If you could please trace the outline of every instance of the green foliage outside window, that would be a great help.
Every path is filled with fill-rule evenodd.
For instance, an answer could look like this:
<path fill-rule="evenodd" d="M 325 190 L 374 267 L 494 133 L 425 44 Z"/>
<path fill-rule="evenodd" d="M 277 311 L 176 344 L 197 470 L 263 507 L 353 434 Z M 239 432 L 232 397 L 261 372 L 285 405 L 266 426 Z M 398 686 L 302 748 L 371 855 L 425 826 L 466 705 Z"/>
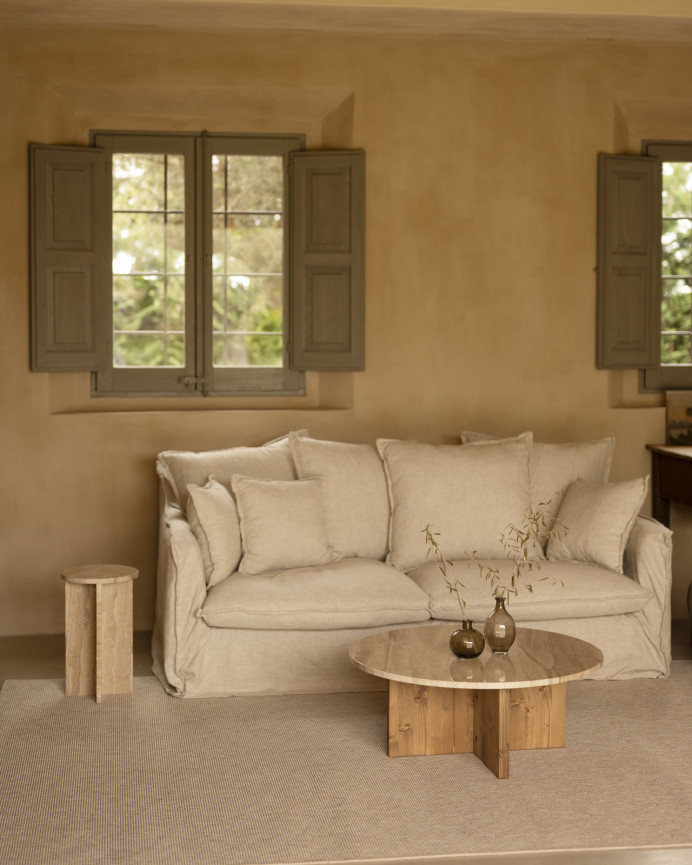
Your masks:
<path fill-rule="evenodd" d="M 664 162 L 662 174 L 662 274 L 661 363 L 675 365 L 692 363 L 692 162 Z"/>
<path fill-rule="evenodd" d="M 181 367 L 185 365 L 185 232 L 184 157 L 170 154 L 117 154 L 113 156 L 113 360 L 116 367 Z M 216 367 L 281 366 L 283 362 L 283 161 L 279 156 L 216 155 L 212 157 L 212 212 L 213 356 Z"/>

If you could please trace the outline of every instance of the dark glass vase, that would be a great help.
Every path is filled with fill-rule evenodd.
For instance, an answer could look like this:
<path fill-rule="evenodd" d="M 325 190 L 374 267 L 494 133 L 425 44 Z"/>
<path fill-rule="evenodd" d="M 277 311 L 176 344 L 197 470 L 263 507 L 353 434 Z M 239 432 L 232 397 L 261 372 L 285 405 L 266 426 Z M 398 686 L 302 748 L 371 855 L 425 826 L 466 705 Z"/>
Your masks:
<path fill-rule="evenodd" d="M 470 620 L 463 620 L 461 628 L 454 631 L 450 638 L 450 647 L 454 654 L 459 658 L 476 658 L 482 653 L 485 644 L 485 640 L 481 632 L 473 628 L 473 622 Z"/>
<path fill-rule="evenodd" d="M 493 653 L 505 655 L 515 640 L 516 632 L 515 622 L 505 607 L 504 598 L 496 597 L 496 605 L 494 610 L 488 617 L 485 624 L 485 638 Z"/>

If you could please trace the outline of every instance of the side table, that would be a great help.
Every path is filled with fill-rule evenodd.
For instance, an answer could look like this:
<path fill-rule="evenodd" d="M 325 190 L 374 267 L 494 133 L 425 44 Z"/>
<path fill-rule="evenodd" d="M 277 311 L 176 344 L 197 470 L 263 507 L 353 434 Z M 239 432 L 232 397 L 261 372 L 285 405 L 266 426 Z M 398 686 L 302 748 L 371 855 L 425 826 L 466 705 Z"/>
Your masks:
<path fill-rule="evenodd" d="M 67 569 L 60 574 L 65 583 L 66 662 L 66 696 L 77 696 L 95 694 L 98 703 L 105 694 L 133 693 L 133 614 L 132 610 L 133 582 L 139 575 L 137 568 L 121 565 L 87 565 Z"/>
<path fill-rule="evenodd" d="M 692 506 L 692 446 L 648 444 L 647 447 L 651 453 L 652 477 L 652 517 L 670 528 L 670 501 L 676 501 L 688 506 Z M 692 626 L 692 579 L 687 590 L 688 615 Z"/>

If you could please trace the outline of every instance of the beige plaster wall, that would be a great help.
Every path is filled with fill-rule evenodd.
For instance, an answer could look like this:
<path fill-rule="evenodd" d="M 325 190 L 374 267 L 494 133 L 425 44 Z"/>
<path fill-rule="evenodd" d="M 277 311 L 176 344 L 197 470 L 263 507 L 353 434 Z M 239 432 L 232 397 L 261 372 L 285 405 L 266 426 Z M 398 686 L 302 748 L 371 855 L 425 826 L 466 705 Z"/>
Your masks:
<path fill-rule="evenodd" d="M 660 399 L 638 397 L 633 374 L 616 375 L 594 369 L 596 153 L 622 147 L 636 150 L 641 128 L 659 137 L 692 137 L 692 55 L 686 47 L 434 39 L 267 33 L 207 34 L 8 30 L 0 34 L 0 166 L 4 206 L 0 210 L 0 450 L 3 456 L 3 493 L 0 497 L 0 634 L 58 632 L 63 628 L 63 587 L 58 574 L 67 565 L 107 560 L 136 565 L 142 572 L 135 586 L 135 626 L 146 629 L 152 622 L 156 544 L 155 454 L 169 448 L 201 449 L 265 441 L 290 429 L 307 427 L 314 436 L 366 442 L 382 435 L 452 442 L 463 428 L 503 434 L 533 429 L 539 440 L 570 440 L 617 436 L 613 479 L 639 476 L 650 469 L 645 443 L 664 440 L 664 411 Z M 305 131 L 311 143 L 361 147 L 367 150 L 367 370 L 354 375 L 310 376 L 308 396 L 295 402 L 181 402 L 90 400 L 88 376 L 28 372 L 27 143 L 86 143 L 90 128 L 122 128 Z M 688 557 L 676 560 L 675 611 L 682 616 Z M 681 537 L 692 534 L 690 514 L 675 514 Z"/>

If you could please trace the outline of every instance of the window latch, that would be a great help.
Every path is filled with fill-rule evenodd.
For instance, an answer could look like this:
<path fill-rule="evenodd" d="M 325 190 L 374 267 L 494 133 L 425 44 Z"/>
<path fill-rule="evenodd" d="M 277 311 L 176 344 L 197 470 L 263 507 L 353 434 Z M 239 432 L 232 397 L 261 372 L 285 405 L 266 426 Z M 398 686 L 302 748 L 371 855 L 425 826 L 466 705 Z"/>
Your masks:
<path fill-rule="evenodd" d="M 178 380 L 180 384 L 187 388 L 191 388 L 196 387 L 199 383 L 204 387 L 206 383 L 206 377 L 185 376 L 181 376 Z"/>

